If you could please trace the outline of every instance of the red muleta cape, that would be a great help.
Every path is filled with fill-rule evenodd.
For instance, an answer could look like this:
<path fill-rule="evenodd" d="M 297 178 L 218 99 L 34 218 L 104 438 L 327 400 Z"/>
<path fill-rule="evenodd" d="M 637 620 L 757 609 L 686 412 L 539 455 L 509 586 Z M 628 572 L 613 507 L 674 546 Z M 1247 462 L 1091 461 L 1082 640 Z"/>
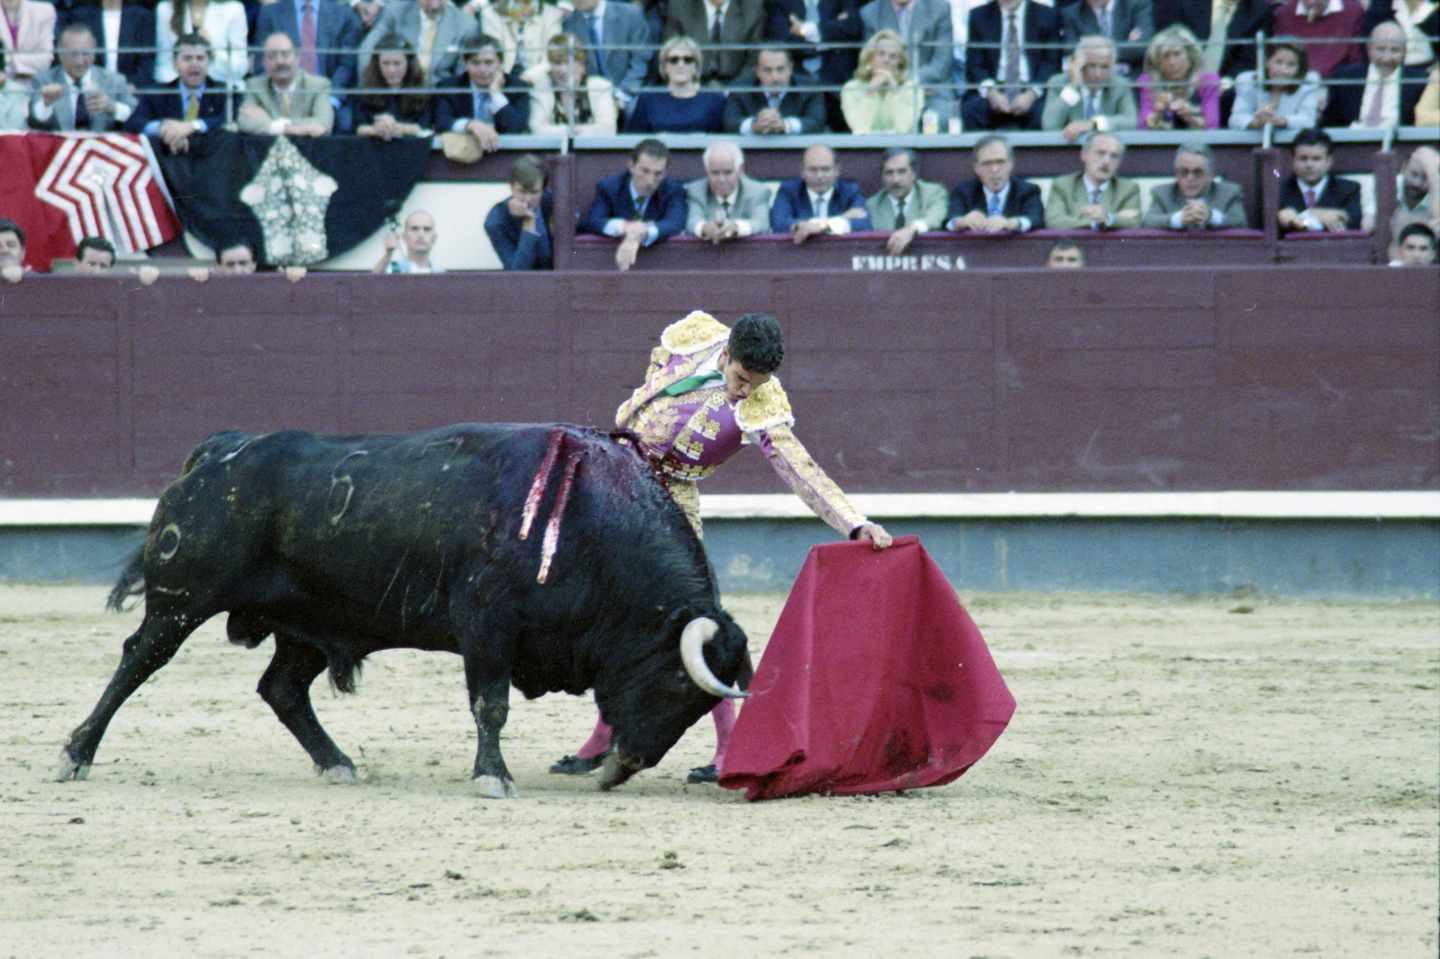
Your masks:
<path fill-rule="evenodd" d="M 1016 705 L 979 631 L 957 599 L 955 591 L 915 537 L 898 537 L 890 550 L 876 551 L 864 542 L 834 543 L 811 548 L 756 672 L 720 770 L 720 786 L 745 790 L 749 801 L 815 793 L 847 795 L 945 785 L 961 775 L 985 754 L 1006 728 Z"/>

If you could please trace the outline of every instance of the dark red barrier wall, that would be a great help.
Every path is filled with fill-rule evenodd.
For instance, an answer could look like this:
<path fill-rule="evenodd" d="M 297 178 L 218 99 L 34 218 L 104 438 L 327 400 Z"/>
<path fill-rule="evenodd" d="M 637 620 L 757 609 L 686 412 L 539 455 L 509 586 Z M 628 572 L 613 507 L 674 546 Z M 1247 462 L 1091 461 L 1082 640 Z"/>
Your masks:
<path fill-rule="evenodd" d="M 1180 269 L 915 273 L 449 275 L 444 277 L 314 276 L 292 286 L 276 275 L 195 283 L 175 278 L 144 289 L 127 280 L 39 277 L 0 290 L 0 494 L 8 496 L 133 495 L 157 493 L 198 439 L 222 427 L 264 431 L 290 427 L 342 432 L 408 430 L 459 420 L 568 420 L 602 425 L 640 377 L 659 329 L 692 308 L 706 308 L 727 321 L 747 310 L 773 309 L 787 329 L 789 353 L 782 375 L 800 417 L 799 434 L 847 489 L 857 491 L 1321 489 L 1433 489 L 1440 486 L 1440 277 L 1433 270 L 1291 268 L 1213 271 Z M 759 454 L 745 453 L 707 488 L 717 492 L 778 490 Z"/>

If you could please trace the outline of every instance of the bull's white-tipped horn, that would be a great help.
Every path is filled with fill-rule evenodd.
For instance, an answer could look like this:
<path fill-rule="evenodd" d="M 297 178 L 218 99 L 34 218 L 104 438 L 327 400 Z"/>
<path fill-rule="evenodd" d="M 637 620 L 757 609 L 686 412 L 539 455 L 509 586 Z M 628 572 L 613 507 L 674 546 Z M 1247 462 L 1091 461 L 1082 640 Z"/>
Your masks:
<path fill-rule="evenodd" d="M 718 633 L 719 625 L 713 620 L 702 616 L 689 622 L 681 633 L 680 648 L 683 665 L 690 678 L 703 690 L 712 695 L 724 698 L 746 698 L 748 694 L 734 686 L 728 686 L 719 681 L 705 662 L 702 648 Z"/>

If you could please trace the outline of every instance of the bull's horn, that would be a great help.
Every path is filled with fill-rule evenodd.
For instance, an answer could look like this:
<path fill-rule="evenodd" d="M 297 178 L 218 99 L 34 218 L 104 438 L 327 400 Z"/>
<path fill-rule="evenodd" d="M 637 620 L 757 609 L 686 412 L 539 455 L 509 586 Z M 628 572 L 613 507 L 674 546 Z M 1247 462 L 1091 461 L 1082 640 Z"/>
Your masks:
<path fill-rule="evenodd" d="M 689 622 L 681 633 L 680 648 L 683 665 L 690 678 L 703 690 L 712 695 L 724 698 L 745 698 L 749 695 L 735 686 L 725 686 L 711 671 L 704 659 L 703 648 L 718 632 L 720 626 L 713 620 L 702 616 Z"/>

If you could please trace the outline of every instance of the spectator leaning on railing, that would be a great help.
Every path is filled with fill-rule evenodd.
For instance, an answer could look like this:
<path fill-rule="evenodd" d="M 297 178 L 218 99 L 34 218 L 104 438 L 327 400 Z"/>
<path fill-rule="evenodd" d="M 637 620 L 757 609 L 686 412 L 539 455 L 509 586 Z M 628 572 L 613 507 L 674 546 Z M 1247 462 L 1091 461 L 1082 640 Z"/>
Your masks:
<path fill-rule="evenodd" d="M 136 103 L 125 77 L 95 65 L 94 36 L 85 24 L 75 23 L 64 28 L 59 39 L 58 55 L 60 63 L 38 75 L 35 80 L 35 91 L 30 101 L 28 123 L 32 129 L 50 131 L 80 131 L 103 132 L 122 125 L 130 116 Z"/>
<path fill-rule="evenodd" d="M 408 41 L 397 34 L 390 34 L 377 41 L 360 80 L 360 87 L 367 91 L 356 96 L 352 108 L 358 135 L 386 140 L 423 135 L 434 126 L 435 101 L 425 84 L 416 56 Z"/>
<path fill-rule="evenodd" d="M 1097 230 L 1133 228 L 1140 224 L 1141 200 L 1139 186 L 1135 181 L 1117 176 L 1125 153 L 1125 146 L 1114 134 L 1097 132 L 1087 135 L 1080 153 L 1083 171 L 1055 178 L 1051 184 L 1045 207 L 1045 225 L 1051 229 L 1086 229 Z"/>
<path fill-rule="evenodd" d="M 198 133 L 206 133 L 212 126 L 218 128 L 225 122 L 226 102 L 223 88 L 209 85 L 210 45 L 200 34 L 184 34 L 173 45 L 172 66 L 178 76 L 159 92 L 142 94 L 125 127 L 127 131 L 158 138 L 171 153 L 188 153 L 190 137 Z"/>
<path fill-rule="evenodd" d="M 731 140 L 714 140 L 705 148 L 702 159 L 705 176 L 686 183 L 687 232 L 714 245 L 770 232 L 770 195 L 765 185 L 744 175 L 744 155 L 740 147 Z"/>
<path fill-rule="evenodd" d="M 244 5 L 236 0 L 210 0 L 200 5 L 184 0 L 177 5 L 170 0 L 160 0 L 155 11 L 157 48 L 154 80 L 160 84 L 167 84 L 176 79 L 177 73 L 174 64 L 174 53 L 180 36 L 195 33 L 206 38 L 211 48 L 209 75 L 216 83 L 233 88 L 241 87 L 250 65 L 248 46 L 249 27 Z M 195 22 L 197 9 L 200 23 Z"/>
<path fill-rule="evenodd" d="M 1348 65 L 1336 69 L 1330 79 L 1324 125 L 1330 127 L 1384 128 L 1414 123 L 1415 109 L 1426 82 L 1426 72 L 1423 67 L 1406 67 L 1402 65 L 1405 49 L 1405 34 L 1397 24 L 1388 21 L 1379 24 L 1372 30 L 1366 48 L 1369 65 Z"/>
<path fill-rule="evenodd" d="M 1215 73 L 1202 71 L 1202 51 L 1194 35 L 1187 28 L 1175 26 L 1162 30 L 1156 34 L 1146 55 L 1144 71 L 1137 80 L 1139 95 L 1138 113 L 1142 128 L 1164 130 L 1214 129 L 1219 128 L 1221 81 Z"/>
<path fill-rule="evenodd" d="M 867 42 L 861 54 L 855 77 L 846 83 L 841 92 L 841 106 L 845 121 L 851 132 L 858 134 L 907 134 L 915 132 L 921 93 L 909 72 L 909 55 L 897 32 L 887 29 L 875 33 Z"/>
<path fill-rule="evenodd" d="M 1138 125 L 1135 99 L 1128 83 L 1114 75 L 1115 53 L 1113 42 L 1102 35 L 1081 37 L 1070 59 L 1067 71 L 1054 74 L 1048 81 L 1041 126 L 1048 131 L 1059 131 L 1066 142 L 1073 142 L 1091 131 L 1133 130 Z"/>
<path fill-rule="evenodd" d="M 1437 234 L 1426 225 L 1421 223 L 1411 223 L 1401 230 L 1397 245 L 1397 256 L 1389 265 L 1409 267 L 1413 266 L 1424 267 L 1434 265 L 1437 261 Z"/>
<path fill-rule="evenodd" d="M 1013 176 L 1014 163 L 1012 150 L 1008 141 L 999 136 L 987 136 L 976 142 L 971 159 L 976 179 L 958 183 L 951 191 L 946 224 L 949 231 L 985 234 L 1022 233 L 1047 226 L 1039 187 Z"/>
<path fill-rule="evenodd" d="M 1208 145 L 1198 142 L 1184 144 L 1177 149 L 1174 162 L 1175 182 L 1154 186 L 1150 193 L 1150 202 L 1141 224 L 1150 229 L 1196 230 L 1243 228 L 1249 226 L 1242 194 L 1239 186 L 1215 180 L 1213 153 Z"/>
<path fill-rule="evenodd" d="M 632 149 L 626 171 L 600 180 L 596 185 L 594 198 L 587 216 L 579 225 L 580 231 L 621 239 L 615 258 L 618 270 L 625 271 L 634 265 L 640 251 L 683 231 L 685 226 L 686 204 L 684 189 L 679 183 L 667 178 L 669 150 L 659 139 L 648 138 L 640 141 Z"/>
<path fill-rule="evenodd" d="M 885 151 L 881 169 L 882 190 L 866 200 L 866 206 L 873 230 L 889 233 L 886 244 L 887 254 L 897 256 L 903 254 L 919 234 L 943 227 L 948 204 L 947 192 L 942 184 L 918 179 L 920 160 L 916 151 L 907 147 L 895 147 Z"/>
<path fill-rule="evenodd" d="M 464 73 L 443 82 L 445 88 L 459 90 L 441 95 L 436 106 L 436 120 L 438 129 L 471 136 L 486 154 L 499 149 L 499 135 L 525 133 L 528 127 L 530 110 L 527 84 L 517 76 L 505 76 L 500 58 L 498 41 L 483 34 L 472 38 L 463 49 Z"/>
<path fill-rule="evenodd" d="M 299 69 L 294 43 L 286 33 L 278 31 L 265 38 L 263 45 L 264 74 L 246 80 L 246 95 L 237 115 L 239 129 L 245 133 L 316 137 L 331 134 L 334 124 L 334 110 L 331 102 L 329 80 Z"/>
<path fill-rule="evenodd" d="M 857 182 L 840 177 L 841 167 L 833 149 L 823 144 L 814 144 L 806 149 L 802 157 L 802 174 L 801 178 L 782 181 L 776 193 L 771 209 L 771 229 L 778 234 L 790 233 L 796 245 L 804 244 L 810 237 L 828 234 L 843 235 L 853 231 L 869 230 L 871 224 L 863 197 Z"/>
<path fill-rule="evenodd" d="M 561 33 L 549 41 L 545 62 L 530 69 L 522 77 L 530 86 L 530 132 L 536 135 L 559 136 L 613 136 L 617 131 L 618 115 L 613 86 L 608 79 L 588 72 L 590 55 L 583 41 L 573 35 Z"/>
<path fill-rule="evenodd" d="M 99 46 L 95 54 L 99 65 L 113 73 L 122 74 L 133 88 L 150 86 L 154 81 L 156 34 L 154 12 L 146 5 L 118 0 L 101 0 L 73 7 L 62 17 L 63 25 L 82 24 L 89 27 Z"/>
<path fill-rule="evenodd" d="M 1333 157 L 1333 141 L 1324 131 L 1312 128 L 1299 131 L 1291 146 L 1292 174 L 1283 181 L 1279 198 L 1278 223 L 1282 232 L 1317 232 L 1359 229 L 1362 220 L 1360 184 L 1330 174 Z"/>
<path fill-rule="evenodd" d="M 748 136 L 810 134 L 822 132 L 826 130 L 826 111 L 823 96 L 819 92 L 796 86 L 790 50 L 770 46 L 759 51 L 753 76 L 745 78 L 744 85 L 759 86 L 759 90 L 731 91 L 726 97 L 724 117 L 725 131 Z"/>
<path fill-rule="evenodd" d="M 1308 69 L 1308 60 L 1305 46 L 1291 37 L 1277 37 L 1266 42 L 1263 81 L 1252 71 L 1245 71 L 1236 79 L 1235 95 L 1228 127 L 1238 130 L 1263 128 L 1266 124 L 1281 128 L 1305 129 L 1316 125 L 1322 93 L 1319 75 Z"/>

